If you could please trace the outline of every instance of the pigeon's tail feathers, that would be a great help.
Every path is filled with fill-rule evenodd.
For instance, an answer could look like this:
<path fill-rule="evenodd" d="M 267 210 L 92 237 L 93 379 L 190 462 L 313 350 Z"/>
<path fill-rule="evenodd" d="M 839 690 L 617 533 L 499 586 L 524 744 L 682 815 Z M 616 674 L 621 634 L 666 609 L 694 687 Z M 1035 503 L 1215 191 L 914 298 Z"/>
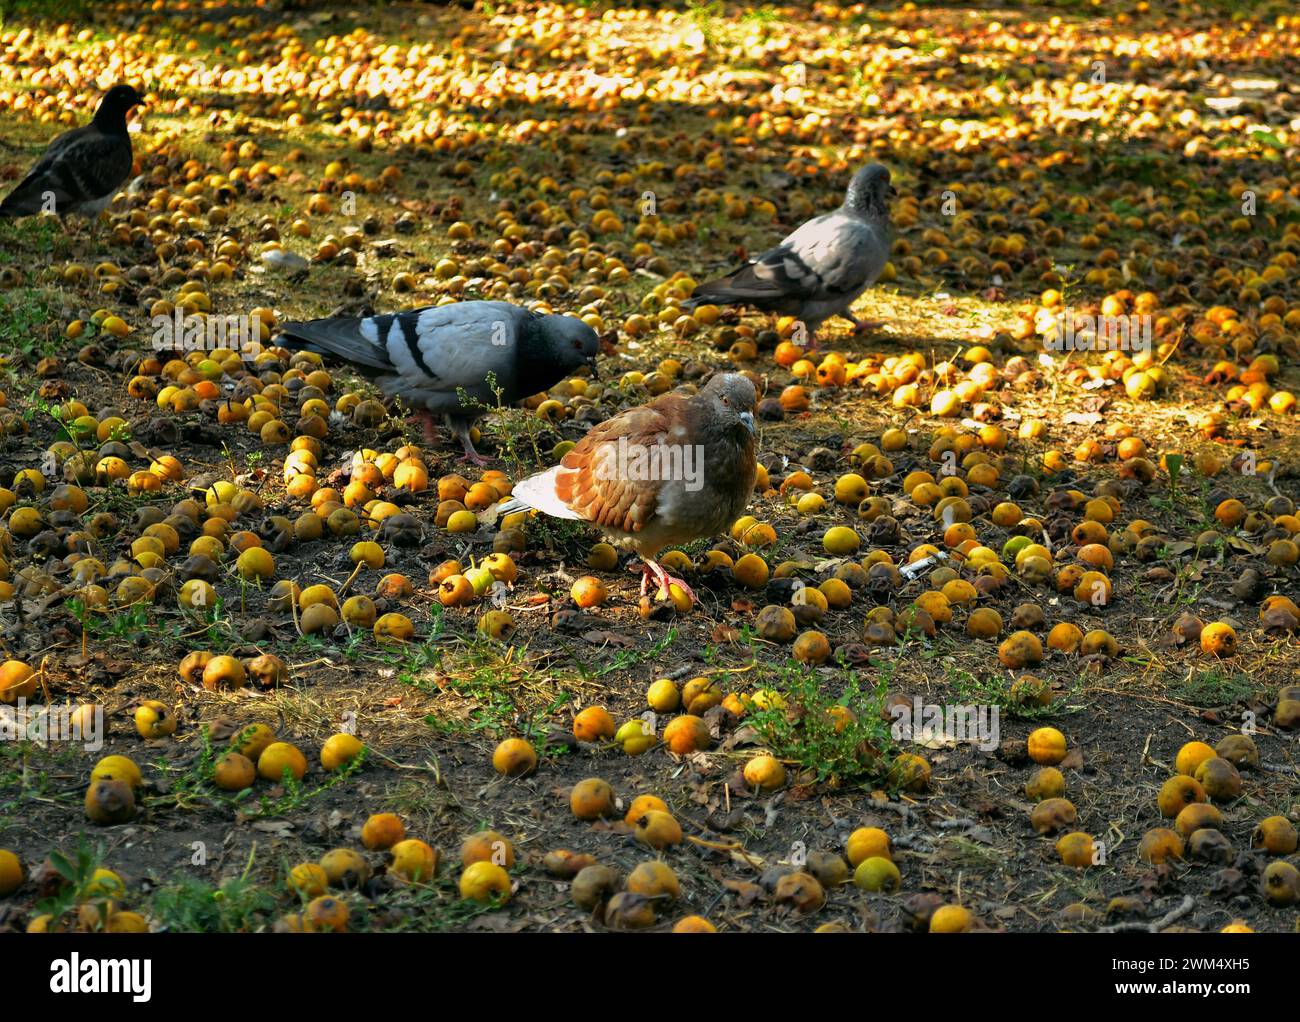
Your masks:
<path fill-rule="evenodd" d="M 44 205 L 42 189 L 34 186 L 33 178 L 29 176 L 17 185 L 14 189 L 0 204 L 0 217 L 21 217 L 40 213 Z"/>
<path fill-rule="evenodd" d="M 730 278 L 722 278 L 696 287 L 691 296 L 680 303 L 682 308 L 692 310 L 704 305 L 715 305 L 724 306 L 745 303 L 750 299 L 731 286 Z"/>
<path fill-rule="evenodd" d="M 574 520 L 581 520 L 582 516 L 562 502 L 556 494 L 556 478 L 562 467 L 557 465 L 528 477 L 516 484 L 512 490 L 511 499 L 497 507 L 501 514 L 506 514 L 523 509 L 534 509 L 555 518 Z"/>
<path fill-rule="evenodd" d="M 356 318 L 331 318 L 302 323 L 292 322 L 283 324 L 278 343 L 292 350 L 303 350 L 336 357 L 363 367 L 381 371 L 390 371 L 394 368 L 385 345 L 379 338 L 378 331 L 372 320 Z"/>
<path fill-rule="evenodd" d="M 698 285 L 689 299 L 692 308 L 702 304 L 728 305 L 767 301 L 784 298 L 787 294 L 777 280 L 762 278 L 756 275 L 752 266 L 745 266 L 729 275 Z"/>

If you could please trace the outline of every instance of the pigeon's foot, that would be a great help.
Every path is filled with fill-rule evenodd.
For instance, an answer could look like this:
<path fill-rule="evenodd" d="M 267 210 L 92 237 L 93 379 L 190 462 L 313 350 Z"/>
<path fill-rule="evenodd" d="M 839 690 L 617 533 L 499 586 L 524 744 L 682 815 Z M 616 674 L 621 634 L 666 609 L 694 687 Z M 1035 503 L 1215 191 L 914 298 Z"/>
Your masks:
<path fill-rule="evenodd" d="M 105 225 L 109 222 L 109 218 L 102 211 L 84 210 L 79 216 L 75 215 L 64 217 L 62 221 L 65 232 L 70 239 L 99 248 L 107 233 Z"/>
<path fill-rule="evenodd" d="M 490 463 L 490 459 L 484 457 L 477 452 L 473 444 L 469 423 L 452 419 L 451 424 L 462 445 L 464 453 L 458 460 L 459 463 L 470 463 L 480 467 Z"/>
<path fill-rule="evenodd" d="M 642 598 L 648 594 L 651 579 L 654 578 L 657 586 L 659 583 L 658 578 L 654 573 L 652 568 L 662 571 L 655 562 L 645 561 L 642 565 L 629 564 L 629 570 L 642 572 L 640 591 Z"/>
<path fill-rule="evenodd" d="M 860 320 L 856 317 L 848 314 L 843 314 L 843 318 L 850 322 L 854 326 L 854 335 L 860 335 L 878 330 L 885 325 L 884 321 L 876 320 Z"/>
<path fill-rule="evenodd" d="M 689 597 L 692 603 L 697 603 L 698 599 L 689 585 L 682 579 L 671 575 L 656 562 L 647 558 L 644 563 L 641 594 L 646 596 L 650 578 L 653 577 L 658 585 L 657 598 L 664 599 L 669 597 L 671 586 L 676 586 Z"/>
<path fill-rule="evenodd" d="M 805 353 L 816 352 L 819 347 L 818 337 L 822 324 L 820 320 L 815 324 L 802 323 L 802 330 L 790 336 L 790 340 L 799 346 Z"/>

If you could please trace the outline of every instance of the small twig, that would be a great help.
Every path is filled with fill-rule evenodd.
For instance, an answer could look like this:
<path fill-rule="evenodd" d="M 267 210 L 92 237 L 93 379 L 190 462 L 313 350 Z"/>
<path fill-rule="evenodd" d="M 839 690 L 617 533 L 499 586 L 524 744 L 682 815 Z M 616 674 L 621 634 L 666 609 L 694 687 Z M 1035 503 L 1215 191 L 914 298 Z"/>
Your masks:
<path fill-rule="evenodd" d="M 351 574 L 339 589 L 338 596 L 340 598 L 344 597 L 364 566 L 365 561 L 358 561 Z"/>
<path fill-rule="evenodd" d="M 297 633 L 301 637 L 305 637 L 300 624 L 297 612 L 297 596 L 291 590 L 289 599 L 293 624 Z"/>
<path fill-rule="evenodd" d="M 756 870 L 761 870 L 762 866 L 761 860 L 755 860 L 745 849 L 743 845 L 738 842 L 718 842 L 696 837 L 692 835 L 687 835 L 685 840 L 699 846 L 719 851 L 737 854 Z"/>
<path fill-rule="evenodd" d="M 1186 895 L 1180 905 L 1155 921 L 1145 923 L 1139 922 L 1124 922 L 1100 928 L 1098 932 L 1116 933 L 1121 932 L 1133 932 L 1156 933 L 1164 929 L 1191 912 L 1195 905 L 1195 899 L 1190 895 Z"/>
<path fill-rule="evenodd" d="M 46 672 L 48 660 L 48 655 L 42 658 L 38 672 L 38 676 L 41 688 L 45 698 L 45 702 L 47 706 L 52 706 L 52 700 L 46 682 Z"/>

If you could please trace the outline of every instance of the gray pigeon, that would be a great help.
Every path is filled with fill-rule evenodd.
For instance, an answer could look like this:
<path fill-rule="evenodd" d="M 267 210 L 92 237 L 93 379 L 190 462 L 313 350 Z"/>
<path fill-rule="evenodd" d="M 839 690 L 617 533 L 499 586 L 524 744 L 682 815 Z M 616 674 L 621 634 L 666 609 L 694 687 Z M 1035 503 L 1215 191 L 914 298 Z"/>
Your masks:
<path fill-rule="evenodd" d="M 585 364 L 594 373 L 599 344 L 595 331 L 577 318 L 561 315 L 542 315 L 502 301 L 468 301 L 362 318 L 336 317 L 283 325 L 279 343 L 288 348 L 331 355 L 352 363 L 372 378 L 388 397 L 397 398 L 416 411 L 424 423 L 426 440 L 433 439 L 433 414 L 442 414 L 464 446 L 464 460 L 485 464 L 474 448 L 469 427 L 480 416 L 500 403 L 512 404 L 548 388 Z"/>
<path fill-rule="evenodd" d="M 634 549 L 645 562 L 642 593 L 653 577 L 662 591 L 675 584 L 694 599 L 688 584 L 668 574 L 655 560 L 662 548 L 713 536 L 729 528 L 750 502 L 757 473 L 754 413 L 756 392 L 751 380 L 739 373 L 718 373 L 695 396 L 667 393 L 646 404 L 633 407 L 591 428 L 558 465 L 525 478 L 514 487 L 510 499 L 495 507 L 498 514 L 530 507 L 553 517 L 590 522 L 600 528 L 611 542 Z"/>
<path fill-rule="evenodd" d="M 93 220 L 108 204 L 132 171 L 133 157 L 126 116 L 130 109 L 143 103 L 143 98 L 131 85 L 119 84 L 110 89 L 102 99 L 90 124 L 71 130 L 55 138 L 33 169 L 0 204 L 0 217 L 21 217 L 48 211 L 63 216 L 71 212 L 77 212 Z"/>
<path fill-rule="evenodd" d="M 867 326 L 849 313 L 851 305 L 877 278 L 888 261 L 892 231 L 887 204 L 890 192 L 890 173 L 882 164 L 870 164 L 856 173 L 849 186 L 843 203 L 837 210 L 805 222 L 778 245 L 726 276 L 697 286 L 683 306 L 690 308 L 703 304 L 746 305 L 768 312 L 795 317 L 803 322 L 810 342 L 823 322 L 836 315 L 846 319 L 859 331 Z"/>

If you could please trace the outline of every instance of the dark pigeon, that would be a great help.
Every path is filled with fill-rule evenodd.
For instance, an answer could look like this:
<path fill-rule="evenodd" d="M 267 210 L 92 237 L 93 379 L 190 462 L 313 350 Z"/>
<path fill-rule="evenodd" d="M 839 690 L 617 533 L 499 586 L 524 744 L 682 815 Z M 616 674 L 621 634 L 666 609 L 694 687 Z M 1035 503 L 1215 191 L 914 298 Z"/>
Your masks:
<path fill-rule="evenodd" d="M 126 117 L 129 110 L 143 103 L 143 97 L 130 85 L 118 84 L 103 97 L 91 123 L 56 137 L 34 168 L 0 204 L 0 217 L 23 217 L 49 211 L 62 216 L 75 212 L 92 219 L 97 218 L 130 175 L 133 158 Z"/>
<path fill-rule="evenodd" d="M 288 348 L 331 355 L 351 363 L 371 377 L 388 397 L 399 399 L 423 418 L 426 438 L 433 437 L 433 415 L 442 414 L 461 441 L 467 460 L 484 463 L 473 447 L 469 426 L 480 416 L 500 403 L 512 404 L 547 389 L 584 365 L 594 372 L 599 343 L 595 331 L 577 318 L 561 315 L 542 315 L 502 301 L 468 301 L 362 318 L 329 318 L 283 325 L 278 343 Z"/>
<path fill-rule="evenodd" d="M 871 164 L 857 172 L 849 185 L 844 202 L 837 210 L 805 222 L 775 247 L 726 276 L 697 286 L 684 305 L 689 309 L 702 304 L 747 305 L 766 312 L 792 316 L 803 322 L 810 342 L 823 322 L 834 316 L 844 317 L 860 330 L 866 326 L 848 312 L 853 302 L 876 280 L 888 261 L 892 230 L 889 214 L 890 173 L 882 164 Z"/>

